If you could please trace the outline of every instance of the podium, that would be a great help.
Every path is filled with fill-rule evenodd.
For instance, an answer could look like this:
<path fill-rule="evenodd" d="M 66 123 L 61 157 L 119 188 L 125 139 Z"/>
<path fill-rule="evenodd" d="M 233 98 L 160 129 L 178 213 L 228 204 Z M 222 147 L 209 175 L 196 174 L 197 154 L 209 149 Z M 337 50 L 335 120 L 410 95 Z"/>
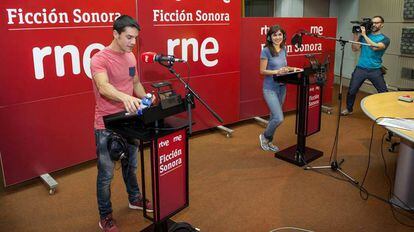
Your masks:
<path fill-rule="evenodd" d="M 275 157 L 299 166 L 302 166 L 322 156 L 323 152 L 312 148 L 306 147 L 306 137 L 311 135 L 320 131 L 322 102 L 322 86 L 317 84 L 317 79 L 313 74 L 316 72 L 311 68 L 305 68 L 304 71 L 298 72 L 291 72 L 286 74 L 273 76 L 274 81 L 296 85 L 298 94 L 296 103 L 297 107 L 296 115 L 295 132 L 297 136 L 297 141 L 296 145 L 291 146 L 285 149 L 275 153 Z"/>
<path fill-rule="evenodd" d="M 153 218 L 148 215 L 144 204 L 143 216 L 153 222 L 153 223 L 141 231 L 148 232 L 152 231 L 161 232 L 167 232 L 169 227 L 176 223 L 169 218 L 189 206 L 189 188 L 188 145 L 188 120 L 173 116 L 187 110 L 187 104 L 186 100 L 182 99 L 181 103 L 175 106 L 164 109 L 160 105 L 154 106 L 144 109 L 142 115 L 132 114 L 121 112 L 103 117 L 106 128 L 126 137 L 140 140 L 139 151 L 141 161 L 142 193 L 143 198 L 147 200 L 146 195 L 144 144 L 150 147 L 151 187 L 152 199 L 154 210 Z M 194 104 L 191 104 L 191 108 L 194 108 Z"/>

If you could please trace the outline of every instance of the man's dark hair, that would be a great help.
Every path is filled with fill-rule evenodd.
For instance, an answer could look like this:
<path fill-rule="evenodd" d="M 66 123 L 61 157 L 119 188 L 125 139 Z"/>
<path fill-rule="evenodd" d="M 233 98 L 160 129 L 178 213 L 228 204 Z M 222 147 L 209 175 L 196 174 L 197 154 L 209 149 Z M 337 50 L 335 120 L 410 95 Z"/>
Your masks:
<path fill-rule="evenodd" d="M 374 18 L 380 18 L 382 23 L 384 23 L 384 18 L 381 16 L 378 15 L 373 17 Z"/>
<path fill-rule="evenodd" d="M 113 25 L 113 30 L 115 30 L 120 34 L 124 31 L 126 27 L 133 27 L 140 31 L 140 27 L 136 20 L 131 17 L 127 15 L 120 15 L 115 21 Z"/>

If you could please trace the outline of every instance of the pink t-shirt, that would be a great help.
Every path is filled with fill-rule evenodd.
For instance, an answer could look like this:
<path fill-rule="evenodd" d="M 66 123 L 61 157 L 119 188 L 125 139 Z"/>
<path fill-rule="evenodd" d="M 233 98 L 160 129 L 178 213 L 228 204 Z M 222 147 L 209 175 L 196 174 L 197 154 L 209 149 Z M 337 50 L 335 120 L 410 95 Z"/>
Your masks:
<path fill-rule="evenodd" d="M 119 91 L 123 92 L 129 95 L 133 95 L 133 80 L 136 73 L 136 59 L 133 52 L 125 53 L 114 51 L 107 47 L 94 55 L 91 60 L 91 70 L 92 76 L 98 73 L 106 73 L 111 84 Z M 92 81 L 96 101 L 95 112 L 95 118 L 94 125 L 95 129 L 105 129 L 103 120 L 103 116 L 119 112 L 125 110 L 125 108 L 122 102 L 118 102 L 107 98 L 101 95 L 98 90 L 94 81 Z"/>

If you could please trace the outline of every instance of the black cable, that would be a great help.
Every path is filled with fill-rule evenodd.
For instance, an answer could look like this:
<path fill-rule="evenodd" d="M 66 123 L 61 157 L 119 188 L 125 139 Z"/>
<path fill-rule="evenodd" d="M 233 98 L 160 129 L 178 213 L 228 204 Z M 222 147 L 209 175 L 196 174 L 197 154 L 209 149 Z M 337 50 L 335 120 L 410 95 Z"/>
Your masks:
<path fill-rule="evenodd" d="M 361 185 L 357 185 L 360 191 L 360 195 L 363 200 L 367 200 L 371 196 L 390 205 L 393 216 L 396 221 L 401 224 L 408 227 L 414 227 L 414 225 L 410 225 L 401 221 L 394 213 L 397 212 L 402 215 L 411 220 L 414 220 L 411 216 L 403 213 L 414 213 L 413 209 L 412 209 L 404 202 L 400 199 L 396 195 L 392 194 L 393 185 L 390 177 L 388 173 L 388 170 L 383 152 L 384 140 L 386 133 L 382 136 L 381 143 L 381 155 L 383 160 L 384 168 L 384 173 L 389 183 L 389 188 L 388 199 L 385 199 L 377 195 L 371 193 L 366 189 L 363 186 L 367 176 L 370 164 L 372 144 L 373 138 L 374 126 L 378 120 L 383 118 L 387 118 L 396 119 L 393 117 L 378 117 L 373 123 L 371 133 L 370 144 L 368 154 L 368 162 L 366 170 Z M 407 209 L 400 206 L 390 200 L 392 196 L 398 199 L 398 201 L 404 205 Z M 397 207 L 403 211 L 397 211 L 395 207 Z M 363 192 L 366 196 L 362 196 Z"/>
<path fill-rule="evenodd" d="M 338 153 L 337 152 L 338 143 L 339 135 L 339 130 L 341 117 L 341 113 L 340 111 L 338 117 L 340 117 L 336 120 L 338 120 L 335 136 L 333 145 L 331 151 L 329 161 L 329 163 L 331 163 L 334 152 Z"/>
<path fill-rule="evenodd" d="M 188 62 L 185 62 L 187 66 L 187 77 L 188 81 L 187 79 L 187 85 L 189 85 L 190 81 L 190 66 Z"/>
<path fill-rule="evenodd" d="M 371 134 L 369 146 L 368 155 L 368 160 L 364 175 L 360 185 L 359 186 L 360 192 L 360 196 L 363 200 L 367 200 L 368 198 L 371 194 L 364 188 L 364 184 L 369 170 L 371 159 L 371 153 L 373 137 L 375 125 L 376 125 L 378 120 L 384 118 L 393 118 L 391 117 L 379 117 L 374 120 L 371 127 Z M 362 193 L 366 194 L 366 196 L 362 196 Z M 374 196 L 375 197 L 379 198 L 380 197 Z M 385 199 L 381 199 L 379 200 L 383 200 Z M 389 200 L 385 200 L 386 202 Z"/>
<path fill-rule="evenodd" d="M 395 204 L 389 204 L 393 215 L 394 219 L 401 224 L 410 227 L 414 227 L 414 225 L 409 225 L 403 222 L 396 216 L 396 212 L 405 217 L 409 218 L 410 220 L 414 220 L 414 218 L 410 215 L 404 214 L 407 213 L 414 214 L 414 209 L 413 209 L 405 202 L 401 200 L 398 196 L 393 194 L 392 192 L 393 188 L 393 183 L 389 174 L 385 158 L 383 151 L 384 145 L 384 140 L 387 133 L 385 133 L 382 138 L 381 149 L 381 156 L 383 161 L 384 167 L 384 173 L 389 183 L 389 192 L 388 199 L 390 199 L 393 197 L 397 199 L 398 201 L 404 205 L 403 211 L 399 211 L 395 208 Z M 398 205 L 397 206 L 398 208 L 402 208 Z M 392 203 L 391 201 L 388 202 Z"/>
<path fill-rule="evenodd" d="M 328 174 L 323 173 L 316 169 L 312 169 L 312 167 L 306 162 L 302 156 L 300 156 L 301 160 L 306 165 L 305 170 L 312 170 L 318 173 L 329 176 L 341 181 L 349 182 L 360 190 L 360 196 L 363 200 L 367 200 L 370 196 L 381 201 L 390 205 L 393 216 L 396 221 L 402 225 L 409 227 L 414 227 L 414 225 L 410 225 L 401 221 L 394 213 L 397 212 L 402 215 L 411 220 L 414 220 L 410 215 L 406 215 L 405 213 L 413 214 L 414 210 L 408 206 L 408 204 L 400 199 L 397 195 L 392 194 L 393 185 L 390 177 L 388 173 L 388 170 L 383 152 L 384 140 L 386 134 L 384 134 L 381 140 L 381 155 L 383 160 L 384 166 L 384 173 L 389 183 L 389 195 L 388 199 L 379 196 L 371 193 L 363 186 L 366 180 L 371 161 L 371 153 L 375 126 L 378 120 L 385 118 L 396 119 L 400 119 L 393 117 L 379 117 L 374 120 L 371 129 L 371 136 L 369 145 L 368 156 L 368 160 L 367 167 L 365 171 L 363 179 L 361 184 L 354 184 L 350 179 L 341 178 Z M 392 196 L 396 198 L 402 204 L 407 208 L 403 208 L 390 200 Z M 337 145 L 338 133 L 336 133 L 334 144 L 331 152 L 330 161 L 331 161 L 334 149 Z M 411 118 L 403 118 L 406 119 L 413 119 Z M 398 211 L 396 207 L 401 210 Z M 362 195 L 364 192 L 365 196 Z"/>
<path fill-rule="evenodd" d="M 368 160 L 366 169 L 362 180 L 359 188 L 360 190 L 359 195 L 360 193 L 360 197 L 364 200 L 367 200 L 369 196 L 369 192 L 363 187 L 367 176 L 370 165 L 371 159 L 371 153 L 373 137 L 374 129 L 376 124 L 378 120 L 382 118 L 383 117 L 380 117 L 374 120 L 371 127 L 371 134 L 369 146 L 368 155 Z M 366 194 L 366 196 L 363 196 L 362 193 Z"/>

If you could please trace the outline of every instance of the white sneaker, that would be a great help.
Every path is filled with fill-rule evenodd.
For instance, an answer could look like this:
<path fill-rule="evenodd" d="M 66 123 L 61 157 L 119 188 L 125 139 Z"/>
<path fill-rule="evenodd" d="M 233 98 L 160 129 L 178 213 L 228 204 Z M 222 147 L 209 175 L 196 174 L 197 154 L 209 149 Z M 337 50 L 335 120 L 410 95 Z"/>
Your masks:
<path fill-rule="evenodd" d="M 269 142 L 268 145 L 269 150 L 276 153 L 277 152 L 280 150 L 278 147 L 271 142 Z"/>
<path fill-rule="evenodd" d="M 354 112 L 347 110 L 349 109 L 346 109 L 341 112 L 341 116 L 345 116 L 350 115 Z"/>
<path fill-rule="evenodd" d="M 265 151 L 270 151 L 270 149 L 268 145 L 269 143 L 269 141 L 265 138 L 263 134 L 260 134 L 259 137 L 261 148 Z"/>

